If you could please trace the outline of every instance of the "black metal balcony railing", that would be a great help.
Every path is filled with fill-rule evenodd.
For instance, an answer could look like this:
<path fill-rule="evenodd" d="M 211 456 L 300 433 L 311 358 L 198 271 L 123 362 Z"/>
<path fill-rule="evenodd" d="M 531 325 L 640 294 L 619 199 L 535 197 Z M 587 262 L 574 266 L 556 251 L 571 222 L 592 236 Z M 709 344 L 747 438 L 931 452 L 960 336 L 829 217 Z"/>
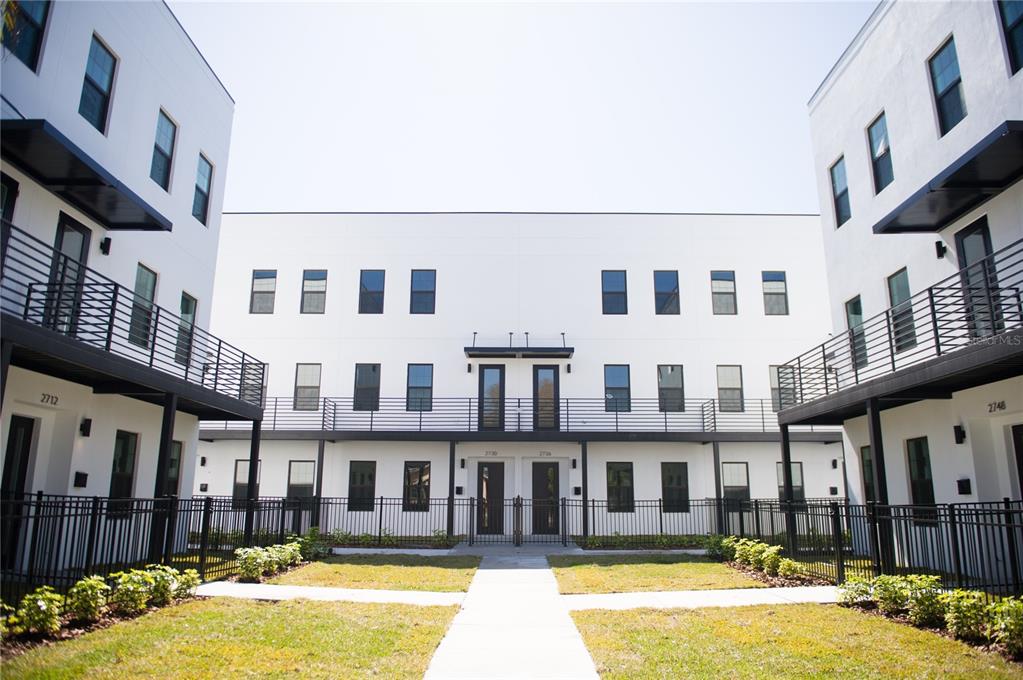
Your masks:
<path fill-rule="evenodd" d="M 851 329 L 837 335 L 779 367 L 780 403 L 786 408 L 812 401 L 865 382 L 977 344 L 996 342 L 1002 333 L 1020 329 L 1023 324 L 1023 240 L 1019 240 Z"/>
<path fill-rule="evenodd" d="M 483 399 L 482 405 L 478 398 L 436 397 L 420 402 L 410 402 L 405 397 L 355 398 L 325 398 L 315 399 L 267 398 L 262 426 L 263 431 L 439 432 L 777 432 L 778 422 L 770 399 L 750 399 L 742 400 L 688 399 L 667 404 L 656 398 L 605 399 L 601 398 L 563 398 L 558 400 L 523 398 Z M 207 430 L 248 429 L 248 423 L 225 421 L 202 421 L 201 428 Z M 830 431 L 835 428 L 807 426 L 807 431 Z"/>
<path fill-rule="evenodd" d="M 175 314 L 137 295 L 130 289 L 98 273 L 7 222 L 2 223 L 2 272 L 0 280 L 0 308 L 5 314 L 54 331 L 78 341 L 251 404 L 260 405 L 263 397 L 264 365 L 255 358 Z"/>

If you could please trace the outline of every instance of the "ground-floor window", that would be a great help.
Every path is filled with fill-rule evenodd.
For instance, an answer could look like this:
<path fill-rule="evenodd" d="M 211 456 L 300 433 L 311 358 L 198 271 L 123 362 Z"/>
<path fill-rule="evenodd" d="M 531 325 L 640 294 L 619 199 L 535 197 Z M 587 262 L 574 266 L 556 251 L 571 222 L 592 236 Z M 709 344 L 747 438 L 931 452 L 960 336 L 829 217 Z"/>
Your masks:
<path fill-rule="evenodd" d="M 109 495 L 111 499 L 131 498 L 133 494 L 133 489 L 137 452 L 138 435 L 134 433 L 118 430 L 116 432 Z M 127 510 L 130 506 L 118 503 L 111 502 L 109 510 L 112 515 L 114 512 Z"/>
<path fill-rule="evenodd" d="M 249 459 L 239 459 L 235 461 L 234 481 L 232 495 L 236 507 L 240 504 L 244 504 L 247 498 L 249 469 Z M 257 462 L 257 480 L 255 492 L 255 496 L 258 496 L 260 466 Z"/>
<path fill-rule="evenodd" d="M 375 475 L 376 461 L 350 461 L 348 500 L 348 510 L 353 511 L 372 511 L 374 507 L 375 485 Z"/>
<path fill-rule="evenodd" d="M 629 462 L 607 462 L 607 512 L 634 512 L 634 501 L 633 464 Z"/>
<path fill-rule="evenodd" d="M 792 462 L 790 465 L 792 479 L 793 495 L 793 500 L 798 502 L 805 501 L 805 494 L 803 478 L 803 470 L 801 462 Z M 782 462 L 777 462 L 776 467 L 778 487 L 779 499 L 783 501 L 785 497 L 784 490 L 784 470 Z"/>
<path fill-rule="evenodd" d="M 178 495 L 179 489 L 180 470 L 182 453 L 182 442 L 178 441 L 172 441 L 171 444 L 166 478 L 165 479 L 164 495 L 168 496 L 173 495 Z"/>
<path fill-rule="evenodd" d="M 662 506 L 664 512 L 689 512 L 689 497 L 687 463 L 683 462 L 661 462 L 662 488 Z"/>
<path fill-rule="evenodd" d="M 910 482 L 911 501 L 914 506 L 927 506 L 935 504 L 935 498 L 931 466 L 930 462 L 928 441 L 926 437 L 907 439 L 906 445 Z M 913 512 L 914 518 L 918 521 L 932 521 L 936 519 L 935 511 L 928 509 L 918 509 Z"/>
<path fill-rule="evenodd" d="M 722 476 L 722 496 L 727 501 L 748 501 L 750 497 L 748 471 L 748 464 L 744 462 L 723 462 L 721 466 Z"/>
<path fill-rule="evenodd" d="M 404 465 L 403 500 L 403 511 L 420 511 L 424 512 L 429 510 L 430 494 L 430 462 L 414 462 L 406 461 Z"/>
<path fill-rule="evenodd" d="M 860 447 L 861 468 L 863 477 L 864 494 L 866 502 L 875 502 L 877 499 L 875 490 L 873 460 L 871 452 L 871 448 L 869 445 Z"/>
<path fill-rule="evenodd" d="M 289 466 L 287 490 L 287 498 L 306 498 L 314 496 L 315 468 L 315 461 L 295 460 L 297 461 L 289 461 Z"/>

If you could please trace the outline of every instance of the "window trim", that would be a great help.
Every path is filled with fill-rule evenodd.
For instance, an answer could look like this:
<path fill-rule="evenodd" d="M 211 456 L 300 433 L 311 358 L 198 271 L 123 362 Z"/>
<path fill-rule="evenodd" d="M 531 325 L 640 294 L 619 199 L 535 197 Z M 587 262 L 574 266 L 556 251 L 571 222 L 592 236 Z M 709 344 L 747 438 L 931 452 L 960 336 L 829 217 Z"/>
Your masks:
<path fill-rule="evenodd" d="M 849 189 L 848 172 L 845 163 L 844 152 L 828 167 L 829 180 L 829 184 L 831 188 L 833 207 L 833 214 L 837 229 L 852 219 L 851 199 L 849 195 Z M 835 179 L 835 170 L 841 163 L 845 181 L 845 187 L 841 192 L 837 191 Z M 839 210 L 839 202 L 844 196 L 848 215 L 842 220 Z"/>
<path fill-rule="evenodd" d="M 314 315 L 321 314 L 325 314 L 327 289 L 328 269 L 303 269 L 302 280 L 300 295 L 300 314 L 309 314 Z M 306 306 L 306 295 L 313 295 L 321 297 L 323 300 L 322 311 L 307 311 Z M 322 291 L 306 291 L 306 285 L 307 281 L 319 281 L 320 279 L 324 282 Z M 316 274 L 322 272 L 323 276 L 322 279 L 316 278 L 307 279 L 308 274 Z"/>
<path fill-rule="evenodd" d="M 322 387 L 322 363 L 296 362 L 293 393 L 292 408 L 293 411 L 318 411 L 320 406 Z M 302 407 L 300 407 L 300 398 L 298 392 L 300 388 L 305 389 L 310 389 L 314 386 L 307 384 L 299 385 L 299 377 L 302 367 L 313 366 L 318 368 L 318 378 L 316 386 L 316 399 L 310 403 L 315 404 L 310 408 L 305 406 L 305 401 L 301 401 Z"/>
<path fill-rule="evenodd" d="M 178 133 L 180 127 L 176 120 L 161 106 L 158 110 L 157 126 L 154 134 L 153 151 L 153 155 L 151 159 L 150 178 L 167 193 L 171 192 L 172 181 L 176 151 L 179 136 Z M 171 148 L 169 153 L 165 153 L 159 146 L 159 136 L 161 120 L 165 118 L 172 127 L 172 131 Z M 156 158 L 157 154 L 166 158 L 167 171 L 166 184 L 159 182 L 153 175 L 155 167 L 154 163 Z"/>
<path fill-rule="evenodd" d="M 1003 44 L 1005 56 L 1010 78 L 1016 74 L 1023 70 L 1023 51 L 1019 54 L 1014 54 L 1010 40 L 1009 33 L 1013 30 L 1019 30 L 1023 33 L 1023 15 L 1017 18 L 1011 26 L 1007 24 L 1007 18 L 1005 12 L 1006 3 L 1000 2 L 996 2 L 999 21 L 1002 30 Z"/>
<path fill-rule="evenodd" d="M 691 499 L 689 486 L 688 461 L 660 461 L 662 513 L 689 513 Z M 667 491 L 668 487 L 665 486 L 665 467 L 672 465 L 680 465 L 682 468 L 682 477 L 685 481 L 684 487 L 685 491 L 685 498 L 677 504 L 669 503 L 667 499 Z"/>
<path fill-rule="evenodd" d="M 728 364 L 715 366 L 715 371 L 717 386 L 717 404 L 718 412 L 723 413 L 741 413 L 745 412 L 745 395 L 742 365 Z M 734 390 L 734 387 L 721 387 L 720 368 L 737 368 L 739 373 L 739 391 L 738 408 L 723 408 L 723 402 L 733 400 L 724 400 L 721 396 L 721 389 L 727 389 Z"/>
<path fill-rule="evenodd" d="M 12 55 L 32 72 L 38 75 L 41 60 L 43 53 L 43 48 L 47 38 L 50 24 L 50 10 L 53 3 L 48 1 L 45 5 L 46 9 L 41 23 L 38 27 L 39 35 L 38 43 L 35 47 L 32 57 L 31 64 L 21 59 L 17 52 L 9 47 L 6 40 L 2 41 L 5 50 Z M 19 6 L 15 5 L 18 15 L 14 18 L 17 23 L 17 18 L 23 15 L 35 26 L 35 20 L 30 17 Z"/>
<path fill-rule="evenodd" d="M 358 314 L 383 314 L 385 310 L 386 273 L 386 269 L 361 269 L 359 278 L 358 301 Z M 375 295 L 378 291 L 364 291 L 363 279 L 366 274 L 377 272 L 381 273 L 381 288 L 379 292 L 380 298 L 380 307 L 379 311 L 367 311 L 368 303 L 364 305 L 364 296 Z"/>
<path fill-rule="evenodd" d="M 710 270 L 710 274 L 712 302 L 711 312 L 715 316 L 733 316 L 738 314 L 737 297 L 737 282 L 735 270 Z M 731 300 L 732 311 L 728 312 L 721 312 L 715 311 L 714 302 L 717 296 L 729 296 Z M 714 281 L 731 282 L 731 292 L 719 292 L 714 290 Z M 715 279 L 715 274 L 730 274 L 731 278 L 723 278 Z"/>
<path fill-rule="evenodd" d="M 89 52 L 91 52 L 93 42 L 97 43 L 113 58 L 113 66 L 110 81 L 109 90 L 104 93 L 104 101 L 102 121 L 101 127 L 96 127 L 81 111 L 81 93 L 78 111 L 79 115 L 101 134 L 106 136 L 108 131 L 113 98 L 116 85 L 120 62 L 120 58 L 103 38 L 97 33 L 93 31 L 89 46 Z M 103 94 L 102 88 L 88 75 L 88 64 L 89 54 L 87 51 L 83 80 L 83 90 L 87 82 Z"/>
<path fill-rule="evenodd" d="M 288 464 L 288 471 L 285 498 L 291 500 L 300 500 L 306 498 L 311 498 L 316 496 L 316 483 L 318 476 L 318 472 L 315 459 L 289 459 Z M 312 493 L 308 496 L 296 496 L 291 493 L 292 481 L 292 468 L 295 463 L 311 464 L 313 468 L 313 482 L 310 484 Z"/>
<path fill-rule="evenodd" d="M 606 315 L 619 316 L 628 314 L 628 289 L 627 270 L 621 269 L 614 269 L 610 270 L 601 270 L 601 305 L 602 315 Z M 606 291 L 604 285 L 604 274 L 621 273 L 623 278 L 623 289 L 620 291 Z M 608 307 L 606 299 L 607 295 L 621 296 L 623 301 L 623 307 L 622 311 L 608 311 Z"/>
<path fill-rule="evenodd" d="M 613 413 L 631 412 L 631 368 L 630 364 L 604 364 L 603 379 L 604 377 L 604 412 Z M 607 368 L 620 368 L 625 367 L 627 382 L 625 387 L 615 387 L 612 389 L 623 389 L 627 390 L 627 395 L 624 399 L 624 407 L 622 409 L 617 397 L 608 398 L 608 393 Z M 608 408 L 613 404 L 617 408 Z"/>
<path fill-rule="evenodd" d="M 417 315 L 434 315 L 436 312 L 436 294 L 437 282 L 436 269 L 412 269 L 410 272 L 410 300 L 409 313 Z M 429 290 L 417 290 L 415 287 L 415 276 L 418 271 L 418 273 L 429 272 L 433 274 L 433 287 Z M 430 311 L 415 311 L 415 299 L 417 293 L 422 294 L 429 294 L 431 297 Z"/>
<path fill-rule="evenodd" d="M 278 270 L 274 269 L 253 269 L 252 272 L 250 287 L 250 297 L 249 314 L 274 314 L 275 308 L 276 291 L 278 275 Z M 267 276 L 257 277 L 257 273 L 264 273 L 267 272 L 273 272 L 274 290 L 269 293 L 266 291 L 255 291 L 255 283 L 258 277 L 266 279 L 271 278 Z M 257 293 L 263 295 L 270 295 L 271 302 L 269 311 L 256 311 L 254 307 L 255 297 Z"/>
<path fill-rule="evenodd" d="M 664 413 L 685 413 L 685 389 L 684 364 L 658 364 L 656 368 L 657 372 L 658 411 Z M 661 387 L 661 369 L 670 367 L 679 368 L 680 387 Z M 679 408 L 667 409 L 661 390 L 678 390 L 679 394 L 678 400 Z"/>
<path fill-rule="evenodd" d="M 963 85 L 961 67 L 958 56 L 958 49 L 955 44 L 954 33 L 950 33 L 931 54 L 927 59 L 927 68 L 932 96 L 932 102 L 938 126 L 938 139 L 942 138 L 950 132 L 967 117 L 968 113 Z M 959 74 L 955 80 L 939 94 L 932 65 L 937 56 L 951 44 L 955 54 L 957 70 Z M 963 114 L 961 118 L 946 129 L 941 113 L 940 100 L 957 87 L 961 101 Z"/>
<path fill-rule="evenodd" d="M 210 199 L 214 182 L 215 170 L 215 165 L 210 161 L 208 156 L 200 150 L 199 153 L 199 160 L 206 162 L 210 169 L 209 176 L 209 186 L 204 189 L 199 186 L 199 167 L 198 162 L 196 168 L 196 175 L 193 198 L 192 212 L 192 216 L 204 226 L 208 226 L 210 203 Z M 195 202 L 196 194 L 202 194 L 204 201 L 204 208 L 202 218 L 195 214 Z"/>
<path fill-rule="evenodd" d="M 787 283 L 787 271 L 783 270 L 762 270 L 762 290 L 765 316 L 790 316 L 790 311 Z M 769 274 L 775 275 L 780 274 L 784 289 L 781 293 L 773 292 L 769 292 L 766 288 L 766 283 L 777 283 L 776 279 L 768 281 L 765 277 Z M 769 297 L 780 297 L 784 302 L 784 312 L 774 312 L 770 311 L 768 303 Z"/>
<path fill-rule="evenodd" d="M 875 196 L 879 194 L 885 189 L 893 183 L 895 179 L 891 148 L 891 135 L 888 129 L 886 111 L 882 109 L 867 126 L 865 130 L 872 175 L 872 183 L 874 190 Z M 885 134 L 887 141 L 886 151 L 879 156 L 875 156 L 873 140 L 872 141 L 871 132 L 876 125 L 883 120 L 884 122 Z M 883 186 L 879 186 L 879 178 L 878 167 L 884 158 L 887 158 L 891 179 Z"/>
<path fill-rule="evenodd" d="M 607 461 L 605 465 L 605 483 L 607 495 L 606 509 L 607 513 L 635 513 L 635 469 L 632 461 Z M 616 484 L 616 493 L 612 495 L 611 478 L 611 466 L 628 466 L 622 470 L 619 470 L 619 474 L 627 469 L 630 483 L 627 487 Z M 629 498 L 623 500 L 621 489 L 630 489 Z"/>
<path fill-rule="evenodd" d="M 655 315 L 680 315 L 681 311 L 680 286 L 678 270 L 653 270 L 655 300 L 654 301 L 654 307 Z M 659 292 L 657 288 L 657 278 L 658 274 L 674 274 L 674 291 L 670 291 L 666 293 Z M 658 296 L 665 295 L 669 296 L 669 300 L 674 296 L 674 311 L 661 311 L 658 305 Z"/>
<path fill-rule="evenodd" d="M 403 462 L 402 491 L 402 512 L 429 512 L 431 507 L 432 465 L 430 460 L 407 460 Z M 416 466 L 420 469 L 417 487 L 421 488 L 425 487 L 425 499 L 418 496 L 414 503 L 409 492 L 411 488 L 409 484 L 409 471 L 411 466 Z M 429 473 L 424 486 L 423 479 L 423 473 L 424 469 Z"/>
<path fill-rule="evenodd" d="M 347 507 L 348 512 L 372 512 L 375 510 L 376 492 L 376 484 L 377 460 L 350 460 L 349 469 Z M 363 465 L 367 464 L 372 466 L 372 472 L 373 478 L 372 487 L 372 491 L 368 497 L 357 496 L 353 494 L 353 466 L 357 464 Z M 353 498 L 357 501 L 353 504 Z"/>
<path fill-rule="evenodd" d="M 430 363 L 407 363 L 406 386 L 406 412 L 429 412 L 433 411 L 434 364 Z M 411 395 L 412 388 L 419 389 L 427 389 L 422 386 L 411 386 L 411 380 L 413 367 L 423 367 L 427 365 L 430 369 L 430 383 L 429 387 L 430 395 L 427 403 L 428 408 L 412 408 Z"/>
<path fill-rule="evenodd" d="M 382 372 L 380 363 L 368 363 L 356 362 L 353 374 L 352 410 L 357 411 L 372 412 L 380 410 L 380 396 Z M 358 384 L 359 366 L 371 367 L 375 366 L 377 379 L 376 390 L 376 394 L 371 408 L 365 408 L 360 400 L 358 392 L 359 388 Z"/>

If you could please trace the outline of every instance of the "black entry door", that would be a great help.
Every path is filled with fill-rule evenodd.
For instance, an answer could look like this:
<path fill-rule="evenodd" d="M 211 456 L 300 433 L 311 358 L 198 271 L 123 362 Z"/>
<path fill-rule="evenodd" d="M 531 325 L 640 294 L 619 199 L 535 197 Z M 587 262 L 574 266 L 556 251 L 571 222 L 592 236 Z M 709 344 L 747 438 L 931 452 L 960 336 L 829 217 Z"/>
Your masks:
<path fill-rule="evenodd" d="M 78 316 L 82 301 L 83 287 L 91 234 L 90 230 L 65 214 L 61 213 L 58 224 L 54 247 L 55 251 L 51 269 L 49 285 L 46 291 L 38 292 L 44 300 L 45 319 L 44 324 L 62 333 L 75 334 Z"/>
<path fill-rule="evenodd" d="M 558 464 L 554 462 L 533 462 L 532 467 L 532 534 L 557 534 L 559 530 L 558 495 L 559 483 L 559 471 Z"/>
<path fill-rule="evenodd" d="M 477 525 L 479 534 L 503 534 L 504 500 L 504 462 L 483 461 L 479 463 L 477 482 L 478 496 Z"/>
<path fill-rule="evenodd" d="M 992 253 L 991 239 L 986 217 L 982 217 L 955 235 L 963 289 L 964 309 L 968 322 L 971 338 L 987 337 L 1001 331 L 1003 326 L 1002 321 L 996 273 L 989 257 Z"/>
<path fill-rule="evenodd" d="M 479 370 L 479 391 L 478 426 L 479 430 L 504 430 L 505 370 L 504 365 L 480 365 Z"/>
<path fill-rule="evenodd" d="M 1017 468 L 1017 475 L 1020 486 L 1020 498 L 1023 499 L 1023 424 L 1013 425 L 1011 429 L 1012 440 Z"/>
<path fill-rule="evenodd" d="M 534 365 L 533 370 L 533 430 L 559 430 L 559 367 L 555 365 Z"/>
<path fill-rule="evenodd" d="M 21 519 L 23 512 L 21 501 L 27 497 L 26 492 L 27 473 L 35 423 L 33 419 L 21 416 L 12 415 L 9 423 L 8 440 L 4 460 L 0 490 L 0 503 L 3 507 L 2 518 L 3 551 L 2 562 L 4 568 L 11 568 L 17 555 L 17 546 L 21 532 Z"/>

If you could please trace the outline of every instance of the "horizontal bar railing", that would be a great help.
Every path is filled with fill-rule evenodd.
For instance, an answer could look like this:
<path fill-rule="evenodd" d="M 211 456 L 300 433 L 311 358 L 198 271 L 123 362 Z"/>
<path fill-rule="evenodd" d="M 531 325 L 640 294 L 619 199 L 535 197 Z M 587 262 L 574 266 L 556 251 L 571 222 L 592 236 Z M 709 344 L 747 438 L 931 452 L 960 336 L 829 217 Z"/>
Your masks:
<path fill-rule="evenodd" d="M 1023 240 L 1019 240 L 846 331 L 836 335 L 779 367 L 780 406 L 787 408 L 834 394 L 848 388 L 971 346 L 999 342 L 1002 334 L 1023 328 Z"/>
<path fill-rule="evenodd" d="M 255 358 L 185 319 L 138 295 L 134 291 L 91 269 L 4 220 L 2 224 L 2 268 L 0 272 L 0 307 L 4 314 L 59 333 L 92 347 L 106 351 L 222 394 L 255 405 L 261 405 L 264 391 L 264 364 Z"/>

